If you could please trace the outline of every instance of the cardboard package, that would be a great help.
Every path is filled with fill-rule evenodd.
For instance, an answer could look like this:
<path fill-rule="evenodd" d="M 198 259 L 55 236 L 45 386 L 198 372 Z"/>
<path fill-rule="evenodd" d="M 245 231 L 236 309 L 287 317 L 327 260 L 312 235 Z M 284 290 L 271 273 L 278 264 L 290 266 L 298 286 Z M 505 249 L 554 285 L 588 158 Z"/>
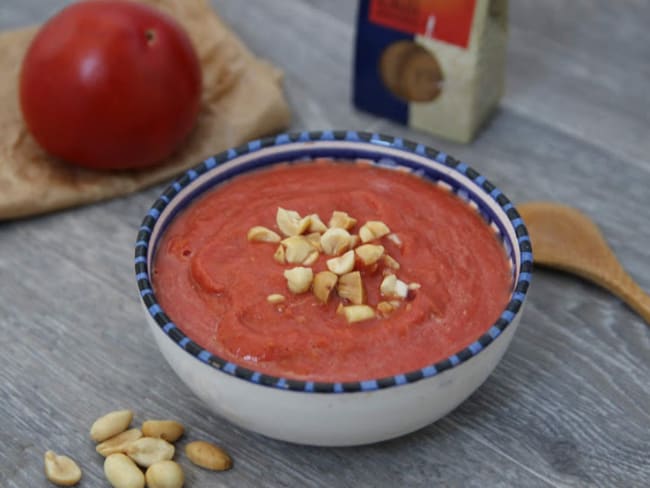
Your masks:
<path fill-rule="evenodd" d="M 358 13 L 354 73 L 354 105 L 361 109 L 427 132 L 460 142 L 470 142 L 497 104 L 503 93 L 507 34 L 507 0 L 361 0 Z"/>

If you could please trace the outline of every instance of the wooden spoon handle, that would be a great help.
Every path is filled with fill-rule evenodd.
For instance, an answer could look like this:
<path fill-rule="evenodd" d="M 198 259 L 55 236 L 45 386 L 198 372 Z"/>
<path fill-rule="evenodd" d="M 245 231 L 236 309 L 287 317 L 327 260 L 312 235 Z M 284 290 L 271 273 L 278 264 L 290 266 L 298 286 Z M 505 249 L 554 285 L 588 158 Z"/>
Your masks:
<path fill-rule="evenodd" d="M 620 265 L 618 266 L 604 267 L 599 275 L 589 277 L 594 281 L 610 291 L 622 300 L 645 320 L 646 324 L 650 325 L 650 297 Z"/>

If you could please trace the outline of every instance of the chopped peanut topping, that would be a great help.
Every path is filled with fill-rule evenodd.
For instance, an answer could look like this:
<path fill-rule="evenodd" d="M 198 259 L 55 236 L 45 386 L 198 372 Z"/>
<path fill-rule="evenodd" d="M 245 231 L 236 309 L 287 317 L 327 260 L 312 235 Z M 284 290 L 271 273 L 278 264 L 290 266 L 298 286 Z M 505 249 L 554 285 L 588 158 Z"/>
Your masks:
<path fill-rule="evenodd" d="M 404 244 L 397 234 L 391 232 L 388 226 L 382 221 L 367 221 L 359 230 L 358 235 L 351 235 L 349 231 L 357 225 L 357 220 L 344 211 L 333 211 L 327 227 L 317 213 L 302 217 L 298 212 L 278 207 L 275 222 L 285 238 L 267 227 L 255 226 L 248 231 L 248 241 L 280 243 L 272 257 L 279 264 L 299 265 L 284 271 L 288 289 L 296 295 L 311 290 L 319 302 L 327 304 L 335 288 L 340 300 L 335 313 L 344 315 L 349 323 L 371 319 L 377 315 L 386 317 L 403 305 L 410 291 L 419 289 L 421 285 L 415 282 L 408 284 L 398 279 L 395 274 L 400 268 L 399 262 L 385 252 L 385 247 L 374 241 L 384 238 L 401 249 Z M 374 308 L 366 304 L 366 292 L 361 273 L 374 273 L 382 262 L 381 272 L 384 277 L 380 286 L 380 292 L 383 299 Z M 321 253 L 332 257 L 326 261 L 328 270 L 314 273 L 310 266 L 316 263 Z M 278 304 L 287 300 L 283 294 L 273 293 L 267 296 L 267 301 L 272 304 Z M 407 311 L 412 304 L 406 304 Z"/>
<path fill-rule="evenodd" d="M 329 271 L 323 271 L 315 274 L 313 281 L 313 293 L 320 302 L 327 303 L 329 299 L 331 292 L 334 288 L 338 280 L 338 276 L 336 274 Z"/>
<path fill-rule="evenodd" d="M 348 322 L 351 323 L 367 320 L 371 319 L 375 317 L 375 312 L 373 308 L 367 305 L 352 305 L 343 307 L 343 312 Z"/>
<path fill-rule="evenodd" d="M 267 301 L 270 303 L 275 304 L 280 303 L 285 301 L 285 299 L 284 295 L 275 293 L 277 294 L 271 294 L 267 296 Z"/>
<path fill-rule="evenodd" d="M 336 258 L 332 258 L 326 261 L 327 266 L 330 271 L 338 275 L 342 275 L 350 272 L 354 269 L 355 257 L 355 252 L 350 250 L 341 256 Z"/>
<path fill-rule="evenodd" d="M 265 227 L 261 226 L 254 226 L 248 231 L 247 238 L 249 241 L 260 242 L 268 242 L 275 243 L 280 242 L 281 237 L 275 232 Z"/>
<path fill-rule="evenodd" d="M 308 216 L 310 219 L 310 223 L 308 228 L 308 232 L 312 233 L 316 232 L 321 233 L 325 232 L 327 230 L 327 226 L 323 223 L 318 214 L 312 214 Z"/>
<path fill-rule="evenodd" d="M 291 210 L 286 210 L 279 206 L 276 215 L 276 222 L 279 228 L 285 236 L 290 236 L 301 235 L 309 228 L 311 219 L 308 217 L 301 218 L 298 212 Z"/>
<path fill-rule="evenodd" d="M 382 296 L 400 298 L 405 298 L 408 294 L 408 288 L 407 284 L 400 280 L 394 275 L 387 275 L 383 280 L 380 286 L 380 291 Z"/>
<path fill-rule="evenodd" d="M 389 268 L 393 270 L 397 270 L 400 269 L 400 264 L 393 258 L 389 255 L 388 254 L 384 254 L 383 259 L 384 264 Z"/>
<path fill-rule="evenodd" d="M 377 304 L 377 311 L 383 316 L 387 316 L 395 310 L 395 308 L 391 302 L 386 301 L 382 301 Z"/>
<path fill-rule="evenodd" d="M 288 264 L 311 264 L 318 258 L 318 251 L 314 248 L 306 237 L 302 236 L 292 236 L 283 240 L 282 243 L 285 249 L 285 259 Z"/>
<path fill-rule="evenodd" d="M 380 245 L 369 244 L 365 244 L 356 248 L 355 251 L 360 260 L 365 266 L 369 266 L 373 264 L 377 263 L 384 253 L 384 247 Z"/>
<path fill-rule="evenodd" d="M 287 280 L 287 284 L 290 291 L 295 294 L 306 292 L 311 285 L 313 278 L 313 272 L 311 268 L 301 267 L 296 267 L 284 271 L 284 276 Z"/>
<path fill-rule="evenodd" d="M 390 230 L 386 224 L 380 221 L 368 221 L 360 228 L 359 233 L 360 238 L 362 242 L 366 243 L 380 238 L 390 233 Z"/>
<path fill-rule="evenodd" d="M 349 247 L 352 249 L 356 248 L 359 244 L 360 243 L 360 239 L 358 235 L 355 234 L 350 236 L 350 242 Z"/>
<path fill-rule="evenodd" d="M 285 264 L 286 263 L 284 245 L 279 245 L 273 256 L 274 260 L 279 263 L 281 264 Z"/>
<path fill-rule="evenodd" d="M 320 241 L 321 247 L 325 254 L 337 256 L 349 249 L 350 241 L 350 235 L 347 230 L 340 228 L 330 228 L 321 236 Z"/>
<path fill-rule="evenodd" d="M 320 252 L 322 252 L 322 247 L 320 242 L 321 236 L 322 235 L 318 232 L 313 232 L 306 235 L 305 236 L 306 238 L 314 248 Z"/>
<path fill-rule="evenodd" d="M 318 251 L 314 250 L 305 260 L 303 260 L 302 264 L 306 266 L 310 266 L 315 263 L 319 256 L 319 255 Z"/>
<path fill-rule="evenodd" d="M 347 212 L 339 211 L 334 211 L 330 219 L 329 224 L 329 228 L 342 228 L 346 230 L 351 230 L 358 221 L 350 216 L 349 216 Z"/>
<path fill-rule="evenodd" d="M 388 240 L 389 240 L 399 247 L 400 249 L 403 245 L 403 243 L 402 241 L 397 234 L 393 233 L 391 233 L 386 236 Z"/>
<path fill-rule="evenodd" d="M 358 271 L 354 271 L 340 276 L 337 287 L 337 292 L 340 297 L 348 300 L 355 305 L 360 305 L 364 303 L 366 296 L 360 272 Z"/>

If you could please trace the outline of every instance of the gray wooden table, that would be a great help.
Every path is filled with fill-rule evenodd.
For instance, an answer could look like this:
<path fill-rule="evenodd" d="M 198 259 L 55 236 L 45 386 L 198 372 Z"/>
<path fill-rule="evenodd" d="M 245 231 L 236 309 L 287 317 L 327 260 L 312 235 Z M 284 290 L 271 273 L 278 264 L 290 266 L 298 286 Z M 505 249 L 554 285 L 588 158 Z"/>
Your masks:
<path fill-rule="evenodd" d="M 616 298 L 580 280 L 551 271 L 537 270 L 522 325 L 505 357 L 488 381 L 450 416 L 414 434 L 373 446 L 339 449 L 306 448 L 269 440 L 238 428 L 211 414 L 172 372 L 153 344 L 139 305 L 132 270 L 132 245 L 142 216 L 162 186 L 129 197 L 33 219 L 0 224 L 0 488 L 46 487 L 41 460 L 46 448 L 74 456 L 84 469 L 83 487 L 106 486 L 100 460 L 87 433 L 96 416 L 121 406 L 135 409 L 137 418 L 176 418 L 188 425 L 188 438 L 205 438 L 226 446 L 235 460 L 235 469 L 218 475 L 190 467 L 182 457 L 189 487 L 228 486 L 440 486 L 463 487 L 509 486 L 650 487 L 650 328 Z M 474 144 L 460 146 L 354 111 L 349 102 L 355 1 L 215 0 L 214 5 L 254 51 L 286 71 L 286 90 L 294 115 L 293 128 L 354 128 L 392 133 L 435 146 L 478 167 L 516 201 L 550 199 L 576 206 L 594 217 L 625 266 L 644 288 L 650 290 L 650 25 L 650 3 L 644 0 L 512 1 L 506 96 L 497 115 Z M 40 22 L 66 2 L 62 0 L 1 0 L 0 29 Z"/>

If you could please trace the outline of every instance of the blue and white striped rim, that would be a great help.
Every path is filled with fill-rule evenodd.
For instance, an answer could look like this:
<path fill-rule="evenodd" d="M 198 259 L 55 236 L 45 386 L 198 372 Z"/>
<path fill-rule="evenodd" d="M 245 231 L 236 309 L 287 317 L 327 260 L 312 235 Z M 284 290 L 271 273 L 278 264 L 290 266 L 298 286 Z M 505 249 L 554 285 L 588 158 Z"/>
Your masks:
<path fill-rule="evenodd" d="M 510 200 L 488 180 L 468 165 L 432 148 L 406 140 L 380 134 L 352 131 L 303 131 L 252 141 L 209 158 L 186 172 L 169 185 L 148 211 L 137 234 L 135 253 L 135 273 L 140 296 L 150 315 L 169 338 L 198 360 L 232 376 L 264 386 L 309 393 L 343 393 L 376 390 L 415 382 L 453 368 L 481 352 L 507 328 L 521 308 L 529 287 L 533 262 L 531 243 L 526 227 Z M 286 144 L 296 146 L 296 150 L 281 153 L 281 159 L 264 157 L 252 159 L 250 164 L 222 174 L 218 180 L 207 183 L 184 196 L 185 205 L 180 205 L 165 219 L 164 226 L 183 208 L 197 196 L 220 182 L 247 171 L 276 163 L 320 157 L 331 157 L 337 159 L 369 159 L 378 164 L 394 165 L 396 160 L 421 176 L 435 181 L 442 186 L 455 192 L 461 197 L 476 205 L 476 210 L 501 237 L 512 263 L 516 263 L 517 250 L 519 255 L 519 266 L 513 270 L 516 279 L 510 299 L 502 314 L 482 336 L 465 348 L 443 360 L 416 370 L 378 379 L 344 382 L 320 382 L 296 380 L 264 374 L 232 363 L 204 349 L 188 337 L 168 317 L 158 303 L 150 281 L 148 261 L 157 242 L 149 242 L 161 214 L 176 195 L 206 172 L 236 158 L 267 148 Z M 408 159 L 399 160 L 395 150 L 406 158 L 412 153 L 436 162 L 472 181 L 483 194 L 483 199 L 490 199 L 506 214 L 517 241 L 507 239 L 503 221 L 494 214 L 493 210 L 474 197 L 473 191 L 459 185 L 458 181 L 445 176 L 445 171 L 432 174 Z M 319 148 L 308 143 L 320 141 L 345 141 L 345 147 Z M 386 158 L 386 148 L 391 150 L 391 158 Z"/>

